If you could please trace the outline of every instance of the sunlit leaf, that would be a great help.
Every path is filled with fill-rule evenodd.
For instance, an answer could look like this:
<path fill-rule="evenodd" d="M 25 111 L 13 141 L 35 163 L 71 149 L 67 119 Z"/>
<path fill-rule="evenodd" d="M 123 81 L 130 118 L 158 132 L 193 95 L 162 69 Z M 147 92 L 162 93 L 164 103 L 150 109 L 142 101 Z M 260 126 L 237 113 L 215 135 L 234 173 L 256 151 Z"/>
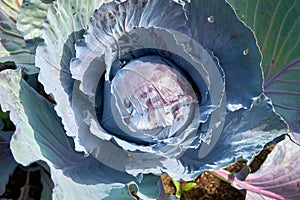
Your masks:
<path fill-rule="evenodd" d="M 42 38 L 44 39 L 44 43 L 37 48 L 36 57 L 36 64 L 40 69 L 39 80 L 44 86 L 46 92 L 52 94 L 55 100 L 58 99 L 56 107 L 57 114 L 62 117 L 63 123 L 68 135 L 73 137 L 77 136 L 77 129 L 73 111 L 70 106 L 69 97 L 72 93 L 73 87 L 73 79 L 69 67 L 70 61 L 75 55 L 75 42 L 83 37 L 83 31 L 86 30 L 88 21 L 95 9 L 99 7 L 106 0 L 98 0 L 94 1 L 90 0 L 68 1 L 57 0 L 50 8 L 44 25 L 44 29 L 42 33 Z M 48 77 L 50 73 L 52 77 Z M 76 147 L 79 147 L 76 142 Z"/>
<path fill-rule="evenodd" d="M 37 38 L 41 37 L 43 24 L 45 19 L 46 19 L 47 13 L 48 10 L 52 2 L 51 0 L 50 1 L 36 0 L 24 0 L 24 1 L 21 8 L 20 7 L 20 11 L 18 19 L 17 24 L 18 29 L 22 32 L 25 40 Z"/>
<path fill-rule="evenodd" d="M 18 29 L 22 34 L 26 42 L 27 47 L 33 51 L 34 52 L 37 46 L 43 41 L 41 38 L 43 25 L 47 15 L 48 10 L 52 4 L 53 0 L 24 0 L 19 12 L 17 23 L 17 27 Z"/>
<path fill-rule="evenodd" d="M 182 191 L 188 191 L 194 188 L 194 187 L 198 184 L 194 182 L 190 182 L 185 184 L 182 186 Z"/>

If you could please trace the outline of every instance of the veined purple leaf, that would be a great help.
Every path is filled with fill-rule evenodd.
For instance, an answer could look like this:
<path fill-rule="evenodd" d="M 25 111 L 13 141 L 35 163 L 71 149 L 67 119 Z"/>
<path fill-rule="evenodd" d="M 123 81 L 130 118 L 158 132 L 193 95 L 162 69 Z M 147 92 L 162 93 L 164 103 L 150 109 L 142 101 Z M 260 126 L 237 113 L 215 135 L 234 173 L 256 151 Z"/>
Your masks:
<path fill-rule="evenodd" d="M 287 121 L 290 126 L 291 130 L 297 132 L 296 134 L 300 134 L 300 86 L 299 88 L 300 82 L 300 53 L 298 58 L 285 66 L 265 82 L 265 92 L 272 100 L 274 105 L 277 112 L 283 115 L 285 120 Z"/>
<path fill-rule="evenodd" d="M 268 156 L 266 160 L 262 165 L 258 171 L 248 176 L 245 181 L 241 181 L 236 178 L 228 172 L 222 170 L 218 170 L 214 171 L 214 173 L 230 181 L 239 188 L 245 189 L 247 190 L 247 194 L 246 198 L 249 199 L 259 200 L 260 199 L 264 200 L 272 198 L 279 199 L 292 200 L 296 200 L 300 198 L 300 159 L 299 155 L 300 151 L 300 146 L 292 141 L 288 138 L 279 143 Z"/>
<path fill-rule="evenodd" d="M 300 27 L 300 2 L 296 0 L 286 1 L 272 1 L 271 3 L 268 1 L 248 1 L 228 0 L 236 10 L 238 15 L 246 24 L 252 28 L 258 40 L 259 45 L 263 55 L 262 67 L 263 67 L 265 78 L 264 86 L 266 95 L 271 98 L 276 111 L 283 116 L 290 126 L 291 130 L 300 133 L 300 86 L 300 47 L 299 43 L 300 39 L 299 35 Z"/>

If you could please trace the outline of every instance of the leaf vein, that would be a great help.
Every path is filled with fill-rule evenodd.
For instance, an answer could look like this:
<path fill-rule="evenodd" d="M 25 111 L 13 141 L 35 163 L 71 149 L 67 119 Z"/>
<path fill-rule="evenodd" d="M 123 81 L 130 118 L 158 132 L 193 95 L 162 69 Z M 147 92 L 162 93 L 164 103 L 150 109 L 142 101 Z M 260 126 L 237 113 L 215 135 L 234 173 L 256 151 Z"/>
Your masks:
<path fill-rule="evenodd" d="M 277 50 L 279 42 L 279 38 L 280 39 L 282 35 L 282 31 L 285 24 L 286 20 L 287 17 L 294 8 L 295 6 L 295 0 L 292 6 L 285 15 L 281 23 L 278 34 L 277 35 L 276 41 L 275 45 L 273 49 L 273 53 L 271 59 L 277 61 L 272 63 L 270 68 L 268 72 L 268 76 L 267 77 L 271 75 L 273 71 L 275 66 L 276 66 L 278 59 L 280 56 L 280 54 L 278 54 L 276 55 Z"/>

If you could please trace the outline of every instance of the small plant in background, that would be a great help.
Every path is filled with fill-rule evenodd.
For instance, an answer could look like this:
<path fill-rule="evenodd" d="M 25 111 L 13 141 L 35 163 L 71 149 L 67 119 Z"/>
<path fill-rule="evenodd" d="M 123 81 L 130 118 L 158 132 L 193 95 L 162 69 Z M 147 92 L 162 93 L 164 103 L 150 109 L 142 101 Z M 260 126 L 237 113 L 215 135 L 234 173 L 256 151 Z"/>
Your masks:
<path fill-rule="evenodd" d="M 192 182 L 187 182 L 183 183 L 179 182 L 174 179 L 172 179 L 172 183 L 174 184 L 176 191 L 175 196 L 178 198 L 180 198 L 182 194 L 182 192 L 186 192 L 194 188 L 197 184 L 198 183 Z"/>

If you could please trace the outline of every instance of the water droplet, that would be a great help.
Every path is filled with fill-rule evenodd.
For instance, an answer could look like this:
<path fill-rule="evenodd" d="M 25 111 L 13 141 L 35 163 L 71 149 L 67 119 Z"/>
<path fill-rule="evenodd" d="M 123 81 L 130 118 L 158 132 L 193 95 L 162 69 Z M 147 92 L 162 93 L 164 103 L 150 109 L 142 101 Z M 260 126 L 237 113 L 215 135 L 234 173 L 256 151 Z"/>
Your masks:
<path fill-rule="evenodd" d="M 125 99 L 123 103 L 125 104 L 123 105 L 127 108 L 130 108 L 131 106 L 131 102 L 127 99 Z"/>
<path fill-rule="evenodd" d="M 246 48 L 243 52 L 243 55 L 246 55 L 244 56 L 248 55 L 249 51 L 248 47 L 247 50 Z"/>
<path fill-rule="evenodd" d="M 209 23 L 214 23 L 215 21 L 215 19 L 213 15 L 212 15 L 208 17 L 207 20 Z"/>

